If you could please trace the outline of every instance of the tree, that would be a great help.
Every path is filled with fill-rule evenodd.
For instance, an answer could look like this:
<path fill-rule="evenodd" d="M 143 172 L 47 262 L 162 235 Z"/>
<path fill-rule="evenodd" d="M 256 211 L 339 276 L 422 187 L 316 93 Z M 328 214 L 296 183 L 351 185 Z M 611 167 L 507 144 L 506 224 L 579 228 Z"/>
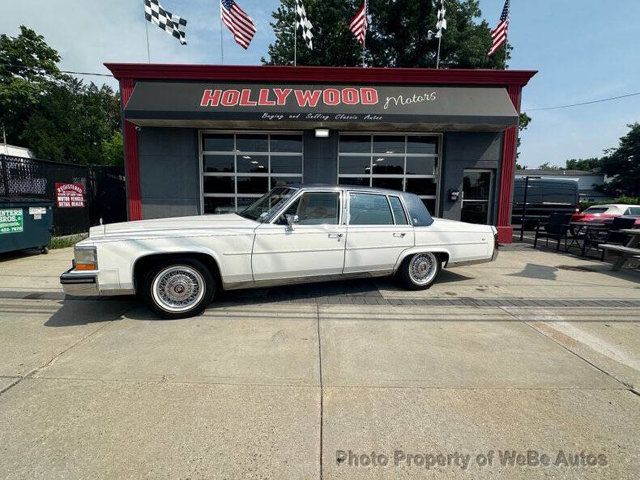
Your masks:
<path fill-rule="evenodd" d="M 606 156 L 601 159 L 601 172 L 610 177 L 610 181 L 603 186 L 605 192 L 613 196 L 627 196 L 636 197 L 640 196 L 640 123 L 629 124 L 630 131 L 625 136 L 621 138 L 618 147 L 606 150 L 605 152 Z"/>
<path fill-rule="evenodd" d="M 538 169 L 542 170 L 553 171 L 557 171 L 562 170 L 562 167 L 555 165 L 548 163 L 550 162 L 545 162 L 538 167 Z"/>
<path fill-rule="evenodd" d="M 82 81 L 61 72 L 57 65 L 60 59 L 57 51 L 48 45 L 43 37 L 27 27 L 21 26 L 18 37 L 0 36 L 0 105 L 0 121 L 5 125 L 8 142 L 26 146 L 38 157 L 55 161 L 85 164 L 123 164 L 122 142 L 120 130 L 120 107 L 119 96 L 108 86 L 99 87 L 92 83 L 85 85 Z"/>
<path fill-rule="evenodd" d="M 111 88 L 107 86 L 98 87 L 92 83 L 86 87 L 80 80 L 74 79 L 63 85 L 54 87 L 45 95 L 28 120 L 20 137 L 38 157 L 60 162 L 67 162 L 79 164 L 115 164 L 123 163 L 115 158 L 114 145 L 118 145 L 113 135 L 119 136 L 119 109 L 116 96 Z"/>
<path fill-rule="evenodd" d="M 520 134 L 526 130 L 533 119 L 527 115 L 526 112 L 521 112 L 519 115 L 519 125 L 518 123 L 519 134 L 517 140 L 517 148 L 516 159 L 519 157 L 520 153 L 521 138 Z M 525 168 L 516 163 L 516 170 L 524 169 Z"/>
<path fill-rule="evenodd" d="M 433 6 L 432 0 L 370 0 L 369 5 L 371 24 L 367 32 L 365 58 L 367 65 L 382 67 L 436 67 L 437 38 L 428 38 L 428 30 L 435 30 L 437 8 Z M 354 66 L 362 64 L 362 48 L 348 28 L 349 22 L 361 4 L 361 0 L 305 0 L 305 9 L 314 27 L 313 50 L 307 48 L 298 32 L 297 62 L 301 65 Z M 490 27 L 486 21 L 480 20 L 481 14 L 478 0 L 451 0 L 446 2 L 448 27 L 443 35 L 441 49 L 441 66 L 445 68 L 502 68 L 509 57 L 509 46 L 490 57 L 486 57 L 491 44 Z M 263 58 L 264 63 L 280 65 L 292 64 L 294 56 L 294 41 L 293 32 L 295 0 L 283 0 L 280 5 L 272 14 L 274 20 L 271 24 L 276 34 L 276 40 L 268 48 L 268 60 Z"/>
<path fill-rule="evenodd" d="M 566 170 L 574 170 L 593 171 L 599 169 L 601 161 L 599 158 L 593 157 L 594 158 L 580 159 L 570 159 L 566 161 Z"/>
<path fill-rule="evenodd" d="M 16 37 L 10 37 L 5 34 L 0 35 L 0 106 L 0 123 L 5 127 L 8 143 L 18 143 L 20 135 L 32 110 L 41 100 L 42 96 L 50 91 L 54 86 L 63 82 L 66 78 L 60 71 L 57 64 L 61 59 L 56 50 L 47 45 L 43 37 L 25 26 L 20 26 L 20 34 Z"/>

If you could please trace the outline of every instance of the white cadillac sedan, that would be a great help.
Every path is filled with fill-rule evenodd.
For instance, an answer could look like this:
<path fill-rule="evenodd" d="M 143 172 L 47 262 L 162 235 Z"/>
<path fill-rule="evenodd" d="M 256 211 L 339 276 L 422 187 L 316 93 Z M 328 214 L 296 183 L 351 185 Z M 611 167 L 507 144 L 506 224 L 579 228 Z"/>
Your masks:
<path fill-rule="evenodd" d="M 103 225 L 91 228 L 89 238 L 77 244 L 72 268 L 60 277 L 64 292 L 71 295 L 106 295 L 139 294 L 154 312 L 165 318 L 181 318 L 200 314 L 212 300 L 218 290 L 347 278 L 394 275 L 407 289 L 425 289 L 433 284 L 443 266 L 488 262 L 497 256 L 496 227 L 432 218 L 419 197 L 410 193 L 364 187 L 311 185 L 296 187 L 276 187 L 240 213 L 222 214 L 148 220 Z"/>

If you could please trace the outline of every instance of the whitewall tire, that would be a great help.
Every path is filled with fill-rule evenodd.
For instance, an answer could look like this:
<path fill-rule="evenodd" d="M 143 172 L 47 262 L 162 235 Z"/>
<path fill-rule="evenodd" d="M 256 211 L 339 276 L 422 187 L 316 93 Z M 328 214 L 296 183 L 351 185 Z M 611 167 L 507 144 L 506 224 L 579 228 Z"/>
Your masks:
<path fill-rule="evenodd" d="M 411 255 L 404 259 L 398 271 L 398 277 L 404 286 L 408 289 L 414 290 L 427 289 L 435 282 L 442 268 L 442 262 L 436 253 L 428 252 L 422 252 Z"/>
<path fill-rule="evenodd" d="M 199 261 L 192 259 L 178 259 L 158 264 L 149 270 L 146 276 L 143 288 L 143 296 L 147 304 L 155 313 L 164 318 L 183 318 L 200 315 L 212 300 L 215 293 L 215 279 L 207 267 Z"/>

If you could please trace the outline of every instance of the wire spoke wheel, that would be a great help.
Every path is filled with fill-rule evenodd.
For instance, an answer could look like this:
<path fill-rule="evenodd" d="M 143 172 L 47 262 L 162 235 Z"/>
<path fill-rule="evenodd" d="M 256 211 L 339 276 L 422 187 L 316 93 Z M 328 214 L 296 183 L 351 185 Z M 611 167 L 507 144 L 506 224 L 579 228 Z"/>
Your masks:
<path fill-rule="evenodd" d="M 438 271 L 438 263 L 437 259 L 433 253 L 428 252 L 414 255 L 408 266 L 408 271 L 411 281 L 417 285 L 428 285 L 434 278 Z"/>
<path fill-rule="evenodd" d="M 205 294 L 206 287 L 204 278 L 198 270 L 188 265 L 172 265 L 158 272 L 153 281 L 151 287 L 151 293 L 154 300 L 162 309 L 168 312 L 177 313 L 188 311 L 200 303 Z"/>

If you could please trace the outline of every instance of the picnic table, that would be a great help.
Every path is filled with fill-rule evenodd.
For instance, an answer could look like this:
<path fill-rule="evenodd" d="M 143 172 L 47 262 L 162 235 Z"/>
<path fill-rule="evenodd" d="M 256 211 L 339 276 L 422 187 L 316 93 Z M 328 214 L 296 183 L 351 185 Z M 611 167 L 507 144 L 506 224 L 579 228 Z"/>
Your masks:
<path fill-rule="evenodd" d="M 574 246 L 578 247 L 582 252 L 585 246 L 580 244 L 580 240 L 584 240 L 587 230 L 604 230 L 607 228 L 604 222 L 586 221 L 578 221 L 574 222 L 569 222 L 569 230 L 572 236 L 568 245 L 567 250 Z"/>
<path fill-rule="evenodd" d="M 640 228 L 636 228 L 632 229 L 626 229 L 620 230 L 620 232 L 629 235 L 629 239 L 625 245 L 603 244 L 600 246 L 605 250 L 614 252 L 618 254 L 618 258 L 614 264 L 612 269 L 615 271 L 621 270 L 625 263 L 631 258 L 640 258 L 640 233 Z"/>

